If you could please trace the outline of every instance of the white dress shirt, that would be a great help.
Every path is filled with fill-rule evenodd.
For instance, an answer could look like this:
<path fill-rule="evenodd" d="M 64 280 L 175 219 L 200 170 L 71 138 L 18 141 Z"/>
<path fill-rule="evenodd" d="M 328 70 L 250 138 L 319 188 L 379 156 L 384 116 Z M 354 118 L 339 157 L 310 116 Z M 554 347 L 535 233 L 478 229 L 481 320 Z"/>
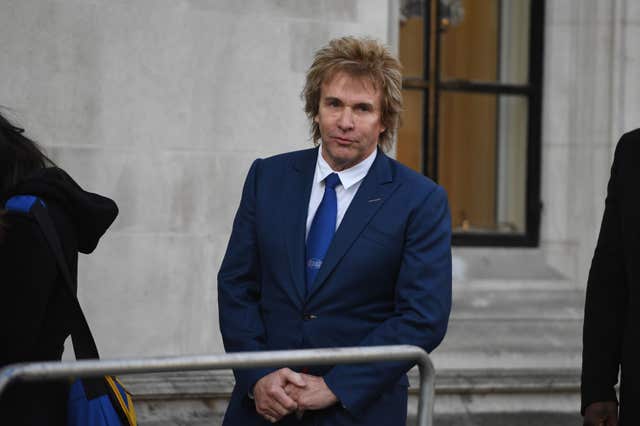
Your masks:
<path fill-rule="evenodd" d="M 305 241 L 308 234 L 315 214 L 323 198 L 325 185 L 324 180 L 330 173 L 337 173 L 341 183 L 335 188 L 337 200 L 337 206 L 336 229 L 338 228 L 344 216 L 358 189 L 373 163 L 377 155 L 377 149 L 362 161 L 355 165 L 347 169 L 340 171 L 334 171 L 324 159 L 322 155 L 322 146 L 320 146 L 318 154 L 309 203 L 307 215 Z"/>

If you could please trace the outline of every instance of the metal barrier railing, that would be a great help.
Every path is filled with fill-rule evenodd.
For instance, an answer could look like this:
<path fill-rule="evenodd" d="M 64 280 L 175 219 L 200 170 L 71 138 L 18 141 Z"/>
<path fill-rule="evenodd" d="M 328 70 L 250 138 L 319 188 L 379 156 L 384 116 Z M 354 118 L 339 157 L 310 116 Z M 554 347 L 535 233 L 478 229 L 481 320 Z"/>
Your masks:
<path fill-rule="evenodd" d="M 164 357 L 114 360 L 88 360 L 15 364 L 7 366 L 0 371 L 0 395 L 11 382 L 18 379 L 28 381 L 75 377 L 86 377 L 106 375 L 198 370 L 229 369 L 264 367 L 314 365 L 326 365 L 371 362 L 378 361 L 415 361 L 419 367 L 420 377 L 420 392 L 417 422 L 418 426 L 432 426 L 434 398 L 435 369 L 427 353 L 419 347 L 406 345 L 358 347 L 342 348 L 293 350 L 254 352 L 242 352 L 203 356 Z"/>

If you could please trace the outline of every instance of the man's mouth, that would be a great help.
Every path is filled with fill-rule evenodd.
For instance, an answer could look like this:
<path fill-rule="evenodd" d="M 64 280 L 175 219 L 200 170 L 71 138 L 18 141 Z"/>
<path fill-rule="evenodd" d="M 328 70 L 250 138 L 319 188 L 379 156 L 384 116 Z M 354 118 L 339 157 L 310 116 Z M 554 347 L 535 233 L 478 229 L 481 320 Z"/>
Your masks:
<path fill-rule="evenodd" d="M 336 136 L 333 136 L 333 138 L 338 144 L 343 145 L 348 145 L 353 143 L 354 141 L 354 140 L 347 138 L 340 137 Z"/>

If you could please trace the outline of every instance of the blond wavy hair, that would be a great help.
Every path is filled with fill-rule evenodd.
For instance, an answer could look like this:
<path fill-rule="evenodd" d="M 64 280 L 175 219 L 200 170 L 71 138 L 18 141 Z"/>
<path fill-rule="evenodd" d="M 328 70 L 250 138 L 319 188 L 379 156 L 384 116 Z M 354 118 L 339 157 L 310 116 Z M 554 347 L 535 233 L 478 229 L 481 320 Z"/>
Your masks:
<path fill-rule="evenodd" d="M 401 65 L 397 58 L 380 42 L 372 38 L 348 36 L 332 40 L 325 46 L 315 53 L 313 62 L 306 74 L 306 81 L 302 93 L 302 97 L 305 103 L 305 112 L 311 123 L 311 135 L 315 145 L 321 138 L 319 126 L 313 119 L 318 115 L 322 84 L 328 81 L 339 72 L 344 72 L 353 77 L 366 78 L 370 80 L 376 90 L 381 90 L 381 122 L 385 129 L 380 135 L 378 142 L 382 149 L 387 151 L 391 148 L 396 131 L 400 123 L 400 116 L 402 109 L 402 82 Z"/>

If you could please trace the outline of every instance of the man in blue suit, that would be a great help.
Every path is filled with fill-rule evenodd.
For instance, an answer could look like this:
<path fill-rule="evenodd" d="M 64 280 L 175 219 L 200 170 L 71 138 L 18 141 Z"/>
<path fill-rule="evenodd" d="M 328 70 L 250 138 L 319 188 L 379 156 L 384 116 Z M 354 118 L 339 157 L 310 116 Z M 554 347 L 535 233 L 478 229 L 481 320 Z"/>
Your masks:
<path fill-rule="evenodd" d="M 320 147 L 256 160 L 249 170 L 227 250 L 218 277 L 220 325 L 227 352 L 404 344 L 417 345 L 431 352 L 445 336 L 451 303 L 451 281 L 450 218 L 445 191 L 429 179 L 405 167 L 382 153 L 391 146 L 402 106 L 400 64 L 379 41 L 364 38 L 346 37 L 334 40 L 317 52 L 308 73 L 303 94 L 314 140 Z M 259 425 L 277 422 L 286 425 L 404 425 L 406 421 L 409 362 L 383 362 L 356 365 L 310 366 L 301 370 L 256 368 L 235 370 L 236 383 L 225 417 L 224 425 Z"/>

